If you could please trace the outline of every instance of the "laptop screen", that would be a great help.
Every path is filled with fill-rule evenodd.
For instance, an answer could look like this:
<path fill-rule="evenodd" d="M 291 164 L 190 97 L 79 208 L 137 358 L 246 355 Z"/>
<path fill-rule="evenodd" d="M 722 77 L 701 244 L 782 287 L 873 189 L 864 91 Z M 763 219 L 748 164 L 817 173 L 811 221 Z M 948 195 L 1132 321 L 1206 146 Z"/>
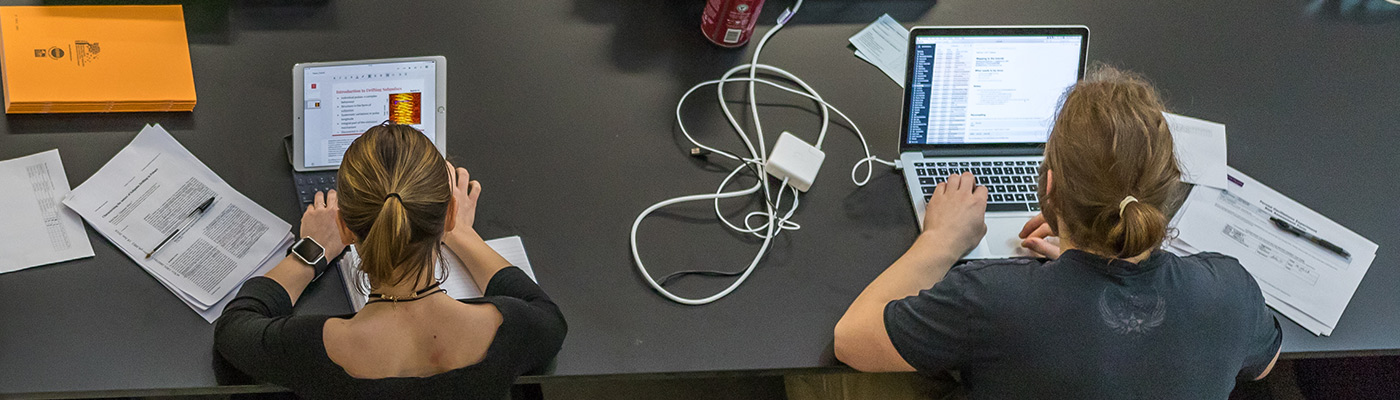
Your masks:
<path fill-rule="evenodd" d="M 1082 35 L 1059 35 L 955 36 L 929 35 L 915 37 L 912 47 L 913 57 L 910 63 L 906 145 L 925 145 L 1015 143 L 1029 144 L 1046 142 L 1060 98 L 1066 89 L 1078 81 L 1084 40 Z"/>
<path fill-rule="evenodd" d="M 304 126 L 304 163 L 307 168 L 338 166 L 349 145 L 369 128 L 387 121 L 412 126 L 421 131 L 432 141 L 437 137 L 436 117 L 432 110 L 436 109 L 436 63 L 428 61 L 306 67 L 303 72 Z"/>

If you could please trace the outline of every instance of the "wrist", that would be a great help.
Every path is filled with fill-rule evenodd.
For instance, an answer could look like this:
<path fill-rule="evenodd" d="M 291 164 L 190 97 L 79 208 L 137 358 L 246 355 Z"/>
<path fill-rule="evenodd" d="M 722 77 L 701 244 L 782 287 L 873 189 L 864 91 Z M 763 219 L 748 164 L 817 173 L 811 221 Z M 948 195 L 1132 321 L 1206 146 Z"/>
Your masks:
<path fill-rule="evenodd" d="M 319 237 L 311 236 L 302 236 L 313 240 L 323 248 L 324 252 L 324 256 L 327 260 L 332 259 L 340 255 L 345 249 L 346 245 L 337 241 Z"/>
<path fill-rule="evenodd" d="M 469 227 L 467 228 L 459 228 L 445 234 L 443 238 L 442 242 L 450 247 L 455 246 L 459 246 L 476 241 L 484 241 L 475 230 Z"/>
<path fill-rule="evenodd" d="M 922 233 L 916 240 L 914 248 L 921 251 L 916 255 L 922 265 L 937 265 L 950 266 L 962 258 L 966 253 L 968 249 L 953 242 L 956 235 L 930 230 Z"/>
<path fill-rule="evenodd" d="M 335 243 L 333 244 L 325 245 L 326 253 L 325 257 L 328 261 L 335 258 L 339 256 L 343 253 L 347 246 L 341 243 Z"/>
<path fill-rule="evenodd" d="M 342 244 L 333 248 L 329 248 L 322 244 L 321 240 L 311 236 L 305 236 L 288 249 L 288 258 L 308 267 L 307 269 L 312 272 L 312 280 L 318 277 L 328 269 L 331 259 L 339 255 L 339 251 L 343 249 L 344 245 Z"/>

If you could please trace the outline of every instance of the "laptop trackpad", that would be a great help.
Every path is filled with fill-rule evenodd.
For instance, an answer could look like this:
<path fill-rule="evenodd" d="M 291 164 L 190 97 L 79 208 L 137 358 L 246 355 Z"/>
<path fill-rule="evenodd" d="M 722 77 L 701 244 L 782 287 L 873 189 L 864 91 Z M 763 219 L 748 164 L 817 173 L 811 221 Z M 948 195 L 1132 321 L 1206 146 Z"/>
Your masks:
<path fill-rule="evenodd" d="M 980 244 L 963 259 L 976 259 L 1022 257 L 1031 257 L 1035 256 L 1032 252 L 1020 246 L 1021 240 L 1018 236 L 1021 230 L 1030 217 L 1026 216 L 994 216 L 990 215 L 986 217 L 987 233 Z"/>

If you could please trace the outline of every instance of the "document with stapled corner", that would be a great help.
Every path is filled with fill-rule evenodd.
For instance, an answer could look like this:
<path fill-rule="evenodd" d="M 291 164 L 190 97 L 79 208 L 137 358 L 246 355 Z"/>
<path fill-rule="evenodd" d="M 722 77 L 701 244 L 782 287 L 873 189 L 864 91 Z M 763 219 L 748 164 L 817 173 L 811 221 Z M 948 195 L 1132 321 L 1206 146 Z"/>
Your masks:
<path fill-rule="evenodd" d="M 1229 186 L 1224 190 L 1201 186 L 1194 187 L 1173 224 L 1178 232 L 1177 240 L 1198 250 L 1217 252 L 1237 258 L 1258 282 L 1267 303 L 1285 316 L 1317 335 L 1330 335 L 1375 257 L 1377 244 L 1281 194 L 1232 168 L 1228 172 Z M 1274 226 L 1269 218 L 1275 218 L 1343 249 L 1346 254 L 1336 252 Z"/>
<path fill-rule="evenodd" d="M 196 158 L 159 125 L 147 126 L 136 138 L 90 178 L 72 191 L 64 202 L 129 257 L 198 312 L 209 309 L 227 296 L 274 254 L 284 248 L 290 225 L 234 189 Z M 145 256 L 179 228 L 193 220 L 193 226 L 174 237 L 149 259 Z M 195 209 L 209 197 L 216 198 L 210 209 L 202 215 L 191 219 Z"/>
<path fill-rule="evenodd" d="M 1175 151 L 1181 171 L 1181 181 L 1221 189 L 1227 187 L 1227 156 L 1226 125 L 1181 115 L 1163 112 L 1164 116 L 1172 135 Z"/>
<path fill-rule="evenodd" d="M 0 162 L 0 209 L 6 210 L 0 214 L 0 273 L 12 272 L 27 268 L 87 257 L 93 257 L 94 253 L 82 222 L 78 215 L 60 203 L 70 190 L 58 149 Z"/>
<path fill-rule="evenodd" d="M 890 78 L 902 87 L 906 74 L 909 31 L 887 14 L 886 14 L 850 38 L 849 42 L 856 48 L 855 56 L 876 66 Z"/>
<path fill-rule="evenodd" d="M 446 270 L 447 274 L 441 286 L 451 298 L 464 299 L 482 297 L 483 293 L 460 258 L 447 247 L 443 245 L 440 250 L 443 258 L 437 266 L 439 271 Z M 368 299 L 365 290 L 370 288 L 365 276 L 357 270 L 360 260 L 356 249 L 352 245 L 340 261 L 340 270 L 352 308 L 356 311 L 362 310 Z M 522 240 L 519 236 L 510 236 L 486 241 L 486 244 L 514 266 L 518 267 L 533 280 L 538 281 L 527 257 Z"/>

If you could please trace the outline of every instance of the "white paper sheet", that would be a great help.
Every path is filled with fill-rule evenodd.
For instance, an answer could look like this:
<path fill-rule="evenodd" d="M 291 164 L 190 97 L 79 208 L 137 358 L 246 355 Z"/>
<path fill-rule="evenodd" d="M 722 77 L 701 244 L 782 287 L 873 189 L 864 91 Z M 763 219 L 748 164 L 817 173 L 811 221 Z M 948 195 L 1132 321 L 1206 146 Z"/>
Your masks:
<path fill-rule="evenodd" d="M 1378 246 L 1374 243 L 1233 169 L 1228 170 L 1230 184 L 1226 191 L 1197 185 L 1191 192 L 1177 221 L 1180 240 L 1200 250 L 1217 252 L 1235 257 L 1257 280 L 1270 305 L 1283 314 L 1316 334 L 1330 335 L 1373 260 Z M 1278 218 L 1311 234 L 1331 242 L 1351 253 L 1348 258 L 1277 228 L 1269 221 L 1270 217 Z"/>
<path fill-rule="evenodd" d="M 1314 318 L 1303 311 L 1293 307 L 1286 302 L 1274 296 L 1272 291 L 1263 291 L 1263 295 L 1267 304 L 1306 330 L 1315 335 L 1330 335 L 1334 328 L 1327 324 Z"/>
<path fill-rule="evenodd" d="M 239 283 L 236 287 L 216 303 L 206 309 L 202 309 L 182 295 L 181 300 L 191 307 L 197 313 L 208 322 L 212 323 L 221 316 L 222 312 L 227 305 L 237 294 L 243 283 Z M 249 275 L 244 277 L 241 282 L 245 282 L 248 278 L 264 275 L 278 265 L 285 257 L 286 250 L 294 241 L 295 237 L 288 231 L 282 244 L 278 246 L 278 251 L 268 255 L 268 257 L 257 270 L 252 271 Z M 162 281 L 162 284 L 173 291 L 170 285 Z"/>
<path fill-rule="evenodd" d="M 229 294 L 266 261 L 281 246 L 291 226 L 235 190 L 184 148 L 159 125 L 144 128 L 132 142 L 89 179 L 72 191 L 64 202 L 138 264 L 198 311 L 206 311 Z M 185 223 L 192 210 L 212 195 L 216 199 L 210 209 L 196 220 L 189 230 L 177 236 L 150 259 L 145 256 L 173 231 Z"/>
<path fill-rule="evenodd" d="M 887 14 L 886 14 L 850 38 L 849 42 L 856 47 L 856 56 L 876 66 L 896 83 L 903 87 L 906 74 L 909 31 Z"/>
<path fill-rule="evenodd" d="M 1168 251 L 1180 256 L 1186 256 L 1202 252 L 1188 243 L 1179 236 L 1179 225 L 1183 217 L 1189 214 L 1188 210 L 1192 204 L 1188 202 L 1183 201 L 1168 224 L 1169 232 L 1170 233 L 1164 244 L 1163 248 Z"/>
<path fill-rule="evenodd" d="M 1165 244 L 1164 249 L 1179 256 L 1188 256 L 1202 252 L 1200 250 L 1178 239 L 1168 239 Z"/>
<path fill-rule="evenodd" d="M 1181 181 L 1221 189 L 1227 188 L 1227 146 L 1225 125 L 1217 123 L 1170 113 L 1163 113 L 1174 141 L 1174 149 L 1182 172 Z"/>
<path fill-rule="evenodd" d="M 441 246 L 444 258 L 443 263 L 449 272 L 441 287 L 452 297 L 458 299 L 480 298 L 483 294 L 460 259 L 447 246 Z M 352 307 L 356 312 L 363 308 L 367 299 L 367 294 L 361 289 L 370 287 L 364 275 L 358 272 L 359 257 L 355 247 L 351 246 L 340 262 L 340 269 Z M 485 243 L 513 265 L 519 268 L 533 280 L 538 281 L 531 266 L 524 248 L 522 239 L 517 235 L 485 241 Z"/>
<path fill-rule="evenodd" d="M 0 274 L 79 258 L 95 256 L 80 217 L 60 202 L 71 190 L 57 149 L 0 162 L 0 211 L 0 247 Z"/>

